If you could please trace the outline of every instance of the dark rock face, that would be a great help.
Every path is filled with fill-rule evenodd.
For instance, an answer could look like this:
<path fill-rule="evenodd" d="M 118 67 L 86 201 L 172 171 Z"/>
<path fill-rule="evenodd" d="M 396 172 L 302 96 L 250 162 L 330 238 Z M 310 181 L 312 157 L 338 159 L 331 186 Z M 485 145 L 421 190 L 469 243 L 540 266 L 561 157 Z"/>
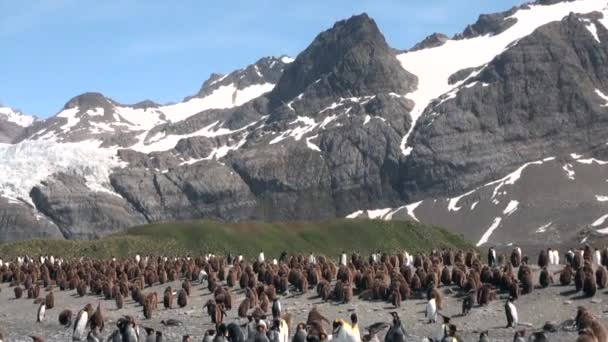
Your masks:
<path fill-rule="evenodd" d="M 0 117 L 0 143 L 12 143 L 23 131 L 25 128 L 11 122 L 6 121 L 2 121 Z"/>
<path fill-rule="evenodd" d="M 585 27 L 586 23 L 571 15 L 562 21 L 549 24 L 537 30 L 491 62 L 479 75 L 468 81 L 468 86 L 461 88 L 456 97 L 426 111 L 413 134 L 414 150 L 411 156 L 403 165 L 402 174 L 407 175 L 403 191 L 414 199 L 442 192 L 454 193 L 475 186 L 486 180 L 494 179 L 526 162 L 573 151 L 588 151 L 608 141 L 608 118 L 604 101 L 594 89 L 608 92 L 608 46 L 597 42 Z M 597 24 L 599 40 L 608 38 L 607 31 Z"/>
<path fill-rule="evenodd" d="M 443 45 L 447 40 L 448 42 L 449 38 L 447 35 L 440 33 L 433 33 L 420 42 L 418 43 L 412 48 L 408 51 L 415 51 L 424 49 L 429 48 L 437 47 Z"/>
<path fill-rule="evenodd" d="M 182 220 L 209 217 L 226 220 L 236 220 L 250 217 L 251 208 L 255 205 L 255 199 L 247 186 L 239 176 L 228 167 L 215 161 L 203 161 L 190 166 L 185 166 L 167 170 L 153 171 L 141 168 L 124 169 L 116 172 L 111 176 L 111 182 L 116 191 L 151 222 L 171 220 Z"/>
<path fill-rule="evenodd" d="M 35 209 L 23 203 L 16 202 L 12 202 L 4 198 L 0 198 L 0 241 L 7 241 L 31 239 L 63 239 L 62 232 L 52 220 L 37 213 Z"/>
<path fill-rule="evenodd" d="M 296 60 L 288 66 L 274 89 L 269 95 L 271 111 L 288 103 L 303 93 L 305 101 L 315 101 L 307 104 L 308 112 L 318 111 L 323 108 L 321 104 L 326 99 L 358 97 L 380 93 L 390 93 L 405 94 L 415 89 L 417 84 L 417 78 L 403 69 L 393 54 L 374 21 L 365 14 L 335 23 L 334 27 L 318 35 L 309 47 L 297 56 Z M 276 112 L 271 119 L 279 120 L 285 116 L 280 112 Z"/>
<path fill-rule="evenodd" d="M 484 14 L 480 15 L 476 23 L 472 25 L 467 26 L 463 32 L 455 36 L 454 39 L 468 39 L 489 34 L 492 35 L 497 35 L 503 32 L 512 26 L 517 22 L 516 18 L 508 18 L 515 13 L 519 8 L 515 7 L 508 11 L 490 14 Z"/>
<path fill-rule="evenodd" d="M 30 195 L 36 207 L 57 225 L 65 238 L 76 239 L 89 239 L 120 231 L 128 227 L 142 224 L 147 222 L 142 215 L 131 208 L 123 198 L 107 192 L 94 192 L 86 186 L 86 182 L 83 178 L 62 174 L 56 174 L 53 178 L 33 188 Z"/>

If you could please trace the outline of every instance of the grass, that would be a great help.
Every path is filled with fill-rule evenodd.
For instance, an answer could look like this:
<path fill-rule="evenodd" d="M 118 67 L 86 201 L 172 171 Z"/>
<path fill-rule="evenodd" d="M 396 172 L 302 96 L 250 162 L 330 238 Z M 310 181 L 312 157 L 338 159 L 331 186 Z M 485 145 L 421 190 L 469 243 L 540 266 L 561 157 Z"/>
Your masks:
<path fill-rule="evenodd" d="M 262 249 L 268 257 L 277 257 L 283 251 L 290 253 L 321 253 L 329 255 L 336 255 L 342 251 L 366 253 L 374 251 L 396 252 L 405 249 L 411 252 L 428 251 L 432 248 L 474 248 L 471 244 L 461 237 L 450 233 L 440 228 L 412 222 L 368 220 L 353 220 L 340 219 L 323 222 L 279 223 L 246 222 L 230 224 L 208 221 L 199 221 L 155 224 L 132 228 L 123 233 L 109 236 L 102 239 L 91 241 L 34 240 L 0 244 L 0 256 L 10 257 L 26 254 L 30 255 L 49 254 L 64 257 L 82 256 L 104 258 L 113 256 L 120 257 L 131 256 L 137 253 L 145 255 L 197 255 L 208 253 L 224 254 L 228 252 L 238 253 L 248 256 L 254 256 Z"/>

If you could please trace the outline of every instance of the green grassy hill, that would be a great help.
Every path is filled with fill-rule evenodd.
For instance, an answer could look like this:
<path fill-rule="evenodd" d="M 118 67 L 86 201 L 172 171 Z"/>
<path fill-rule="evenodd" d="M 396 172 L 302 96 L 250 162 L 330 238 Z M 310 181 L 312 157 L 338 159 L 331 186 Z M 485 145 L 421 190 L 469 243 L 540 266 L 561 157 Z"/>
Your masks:
<path fill-rule="evenodd" d="M 0 256 L 51 254 L 66 257 L 80 256 L 99 257 L 119 257 L 130 256 L 138 253 L 146 255 L 197 255 L 210 252 L 218 254 L 223 254 L 229 251 L 247 256 L 254 256 L 262 249 L 268 257 L 276 257 L 283 251 L 290 253 L 321 253 L 329 255 L 336 255 L 342 251 L 368 253 L 376 250 L 393 252 L 404 249 L 413 252 L 445 247 L 458 248 L 474 248 L 467 241 L 440 228 L 411 222 L 367 220 L 351 220 L 342 219 L 313 223 L 274 223 L 246 222 L 230 224 L 207 221 L 201 221 L 155 224 L 132 228 L 124 233 L 109 236 L 99 240 L 89 241 L 59 241 L 39 240 L 15 242 L 0 245 Z"/>

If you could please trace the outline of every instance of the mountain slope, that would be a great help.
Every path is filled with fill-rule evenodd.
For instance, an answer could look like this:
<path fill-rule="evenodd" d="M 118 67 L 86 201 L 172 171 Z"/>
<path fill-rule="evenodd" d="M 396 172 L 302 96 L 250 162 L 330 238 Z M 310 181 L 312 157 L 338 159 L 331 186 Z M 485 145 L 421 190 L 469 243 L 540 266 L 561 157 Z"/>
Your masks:
<path fill-rule="evenodd" d="M 230 222 L 251 219 L 282 221 L 364 216 L 388 219 L 412 219 L 449 226 L 483 245 L 518 243 L 571 243 L 590 233 L 601 234 L 603 222 L 593 226 L 608 210 L 605 169 L 608 113 L 608 20 L 605 0 L 550 1 L 524 5 L 501 13 L 485 15 L 453 38 L 436 33 L 402 54 L 389 46 L 373 19 L 364 14 L 341 21 L 317 36 L 297 58 L 266 58 L 228 75 L 211 75 L 197 94 L 172 105 L 160 105 L 149 101 L 127 106 L 93 92 L 72 98 L 57 116 L 31 125 L 19 132 L 16 144 L 0 146 L 0 195 L 0 241 L 31 236 L 50 236 L 60 238 L 96 238 L 142 223 L 211 218 Z M 535 233 L 542 227 L 550 236 Z"/>
<path fill-rule="evenodd" d="M 21 133 L 25 128 L 33 124 L 36 119 L 37 118 L 27 115 L 8 107 L 4 107 L 0 106 L 0 144 L 5 143 L 10 143 L 14 141 Z"/>

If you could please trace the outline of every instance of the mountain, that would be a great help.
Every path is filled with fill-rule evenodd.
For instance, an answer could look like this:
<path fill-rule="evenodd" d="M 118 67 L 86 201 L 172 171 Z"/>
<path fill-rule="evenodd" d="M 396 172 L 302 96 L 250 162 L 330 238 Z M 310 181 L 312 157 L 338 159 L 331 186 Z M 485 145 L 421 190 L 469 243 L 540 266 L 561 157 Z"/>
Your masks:
<path fill-rule="evenodd" d="M 140 224 L 208 218 L 229 221 L 256 219 L 276 221 L 319 220 L 345 216 L 413 220 L 445 226 L 482 245 L 571 244 L 603 237 L 608 214 L 608 145 L 608 20 L 605 0 L 539 1 L 484 16 L 452 38 L 437 32 L 404 52 L 389 46 L 374 20 L 364 13 L 339 22 L 319 35 L 294 59 L 269 57 L 227 75 L 212 74 L 197 93 L 176 104 L 162 105 L 149 101 L 127 106 L 95 92 L 73 97 L 56 116 L 13 131 L 12 143 L 0 147 L 0 241 L 41 237 L 80 239 L 96 238 Z"/>
<path fill-rule="evenodd" d="M 0 144 L 5 143 L 9 143 L 13 142 L 16 138 L 25 128 L 33 124 L 36 119 L 35 117 L 24 114 L 18 111 L 8 107 L 4 107 L 0 106 Z"/>

